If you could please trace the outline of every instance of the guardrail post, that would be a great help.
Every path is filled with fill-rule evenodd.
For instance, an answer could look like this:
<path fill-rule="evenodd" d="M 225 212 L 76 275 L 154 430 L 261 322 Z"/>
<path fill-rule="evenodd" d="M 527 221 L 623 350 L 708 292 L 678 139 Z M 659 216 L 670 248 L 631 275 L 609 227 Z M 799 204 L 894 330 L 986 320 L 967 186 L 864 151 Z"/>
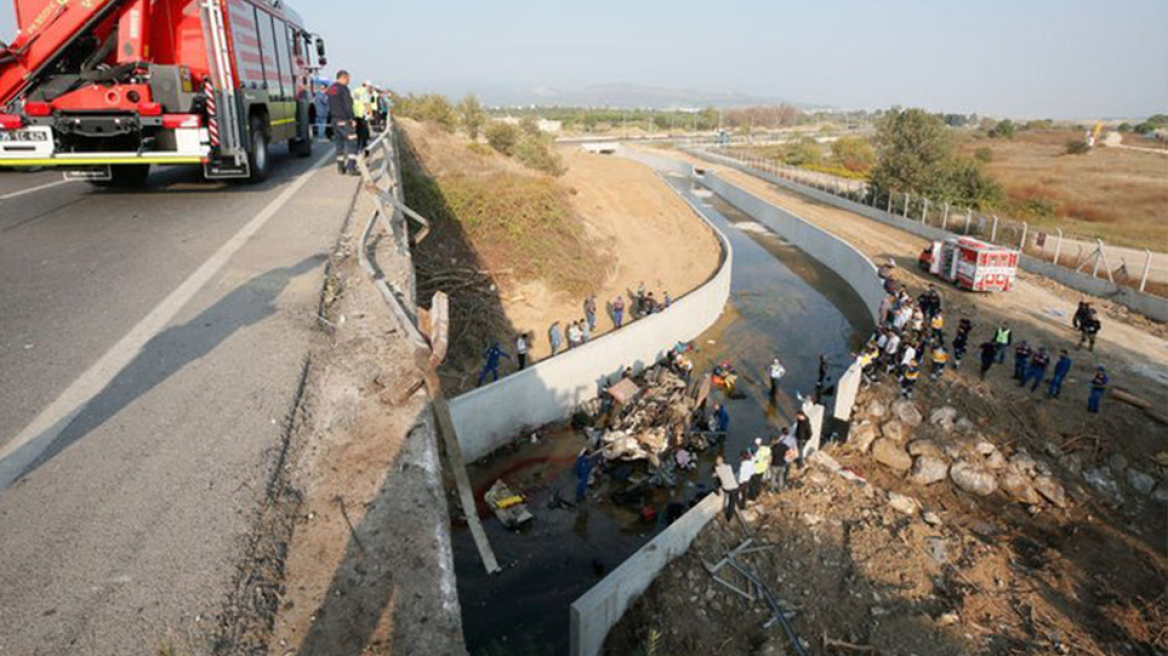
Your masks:
<path fill-rule="evenodd" d="M 929 200 L 927 197 L 923 199 L 922 215 L 921 220 L 922 224 L 927 224 L 927 216 L 929 204 Z"/>
<path fill-rule="evenodd" d="M 904 198 L 903 217 L 906 218 L 908 217 L 908 212 L 911 194 L 906 193 Z"/>
<path fill-rule="evenodd" d="M 944 210 L 942 220 L 942 229 L 947 231 L 947 222 L 950 210 L 950 204 L 947 200 L 944 206 Z"/>
<path fill-rule="evenodd" d="M 1151 264 L 1152 255 L 1151 250 L 1145 249 L 1145 260 L 1141 277 L 1141 281 L 1139 287 L 1139 292 L 1145 292 L 1146 284 L 1148 278 Z"/>
<path fill-rule="evenodd" d="M 1052 260 L 1055 265 L 1059 265 L 1059 258 L 1061 251 L 1063 240 L 1063 231 L 1060 229 L 1056 229 L 1057 233 L 1057 237 L 1054 255 L 1053 260 Z"/>
<path fill-rule="evenodd" d="M 996 238 L 999 221 L 999 217 L 997 215 L 993 215 L 993 223 L 992 225 L 990 243 L 998 243 Z"/>
<path fill-rule="evenodd" d="M 1027 234 L 1028 232 L 1028 223 L 1023 221 L 1022 233 L 1019 248 L 1020 252 L 1024 253 L 1025 251 Z"/>

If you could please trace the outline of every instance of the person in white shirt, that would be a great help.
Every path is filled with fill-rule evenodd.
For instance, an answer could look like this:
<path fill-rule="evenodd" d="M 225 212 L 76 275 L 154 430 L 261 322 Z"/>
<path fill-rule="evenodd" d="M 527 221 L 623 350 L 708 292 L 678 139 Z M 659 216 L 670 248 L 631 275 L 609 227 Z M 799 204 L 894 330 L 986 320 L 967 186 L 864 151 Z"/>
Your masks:
<path fill-rule="evenodd" d="M 726 521 L 730 520 L 739 501 L 740 490 L 732 467 L 724 461 L 723 456 L 717 455 L 715 463 L 714 472 L 719 482 L 721 491 L 724 495 L 724 514 Z"/>
<path fill-rule="evenodd" d="M 518 369 L 522 370 L 526 367 L 528 348 L 526 333 L 520 333 L 516 340 L 516 348 Z"/>
<path fill-rule="evenodd" d="M 769 368 L 770 390 L 770 397 L 773 401 L 777 394 L 779 381 L 785 374 L 785 369 L 778 358 L 774 358 Z"/>
<path fill-rule="evenodd" d="M 897 333 L 891 332 L 888 336 L 884 346 L 885 361 L 890 368 L 895 364 L 897 351 L 899 350 L 901 339 Z"/>
<path fill-rule="evenodd" d="M 744 492 L 755 474 L 755 465 L 750 451 L 741 451 L 741 459 L 739 467 L 738 486 Z M 747 499 L 745 493 L 739 492 L 739 505 L 740 509 L 745 509 Z"/>

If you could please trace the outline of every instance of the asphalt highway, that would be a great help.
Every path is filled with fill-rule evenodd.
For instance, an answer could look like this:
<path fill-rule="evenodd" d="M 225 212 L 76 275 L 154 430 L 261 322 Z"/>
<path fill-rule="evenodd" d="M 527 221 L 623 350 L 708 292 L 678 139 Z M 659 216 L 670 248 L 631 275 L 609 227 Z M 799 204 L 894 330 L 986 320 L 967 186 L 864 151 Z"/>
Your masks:
<path fill-rule="evenodd" d="M 55 173 L 0 173 L 0 654 L 153 654 L 171 646 L 184 655 L 206 652 L 279 450 L 286 420 L 312 339 L 324 265 L 356 192 L 356 179 L 337 176 L 320 145 L 312 158 L 300 159 L 276 150 L 272 179 L 257 186 L 202 181 L 197 170 L 156 170 L 146 190 L 130 192 L 96 188 L 82 182 L 65 182 Z"/>

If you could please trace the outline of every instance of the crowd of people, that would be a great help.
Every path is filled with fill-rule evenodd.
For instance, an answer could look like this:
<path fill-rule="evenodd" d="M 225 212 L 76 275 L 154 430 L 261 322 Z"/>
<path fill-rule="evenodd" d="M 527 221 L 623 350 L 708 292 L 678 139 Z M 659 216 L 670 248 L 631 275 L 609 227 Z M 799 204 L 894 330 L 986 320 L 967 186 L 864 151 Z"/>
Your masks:
<path fill-rule="evenodd" d="M 812 437 L 812 429 L 809 418 L 800 410 L 796 414 L 793 433 L 790 427 L 783 427 L 776 436 L 769 438 L 757 437 L 749 449 L 740 451 L 737 470 L 726 462 L 725 456 L 721 454 L 715 457 L 714 475 L 724 499 L 723 509 L 726 519 L 730 519 L 736 510 L 742 510 L 758 499 L 764 488 L 780 492 L 786 485 L 789 470 L 792 465 L 801 464 L 803 448 Z M 717 406 L 724 412 L 724 406 Z"/>
<path fill-rule="evenodd" d="M 331 86 L 318 85 L 313 96 L 317 138 L 326 138 L 330 131 L 336 146 L 338 170 L 341 174 L 358 175 L 356 160 L 357 154 L 365 151 L 372 132 L 380 130 L 386 126 L 392 105 L 392 94 L 386 89 L 379 89 L 369 81 L 353 90 L 349 89 L 350 75 L 346 70 L 339 70 Z"/>
<path fill-rule="evenodd" d="M 947 370 L 960 368 L 968 350 L 974 325 L 967 316 L 959 320 L 950 342 L 946 335 L 946 321 L 940 295 L 934 285 L 915 299 L 902 287 L 890 295 L 883 312 L 883 322 L 859 356 L 865 380 L 869 383 L 886 375 L 897 381 L 904 397 L 910 398 L 926 364 L 930 379 L 942 378 Z M 1067 348 L 1060 348 L 1051 373 L 1052 349 L 1022 339 L 1015 347 L 1013 330 L 1006 322 L 992 328 L 992 334 L 978 346 L 980 363 L 979 377 L 983 380 L 995 365 L 1004 363 L 1010 351 L 1014 354 L 1013 377 L 1019 388 L 1028 388 L 1032 394 L 1045 383 L 1047 398 L 1058 399 L 1063 385 L 1074 364 Z M 1092 352 L 1101 326 L 1096 310 L 1087 302 L 1080 302 L 1071 324 L 1081 335 L 1076 350 L 1086 345 Z M 1089 386 L 1088 411 L 1098 414 L 1103 396 L 1110 381 L 1104 366 L 1098 365 Z"/>
<path fill-rule="evenodd" d="M 599 313 L 599 302 L 597 296 L 589 295 L 582 303 L 583 317 L 565 323 L 558 320 L 552 322 L 548 329 L 547 334 L 550 356 L 581 346 L 590 341 L 597 328 Z M 630 294 L 630 301 L 627 307 L 623 295 L 615 298 L 608 308 L 613 329 L 619 329 L 629 321 L 664 311 L 672 306 L 673 300 L 669 292 L 665 290 L 659 300 L 652 291 L 648 291 L 642 280 L 634 294 Z M 498 342 L 492 342 L 484 353 L 484 364 L 477 384 L 481 386 L 490 377 L 494 381 L 499 378 L 499 367 L 502 359 L 512 360 L 510 355 L 504 351 Z M 533 341 L 533 334 L 525 331 L 517 335 L 515 344 L 516 356 L 515 360 L 516 370 L 522 370 L 528 365 L 528 354 Z"/>

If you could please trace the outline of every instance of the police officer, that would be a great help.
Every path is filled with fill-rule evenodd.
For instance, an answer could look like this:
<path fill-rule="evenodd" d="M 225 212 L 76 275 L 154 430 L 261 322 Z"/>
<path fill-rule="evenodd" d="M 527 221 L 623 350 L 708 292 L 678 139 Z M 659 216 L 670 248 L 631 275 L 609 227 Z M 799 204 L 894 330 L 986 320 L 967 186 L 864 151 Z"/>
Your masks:
<path fill-rule="evenodd" d="M 1072 361 L 1065 349 L 1060 350 L 1060 357 L 1055 366 L 1054 372 L 1048 388 L 1047 396 L 1051 398 L 1058 398 L 1061 391 L 1061 386 L 1072 366 Z"/>
<path fill-rule="evenodd" d="M 353 111 L 353 100 L 348 85 L 351 76 L 347 71 L 341 70 L 337 72 L 336 80 L 327 91 L 329 111 L 336 142 L 336 147 L 338 172 L 342 174 L 359 175 L 357 168 L 357 145 L 356 128 Z"/>
<path fill-rule="evenodd" d="M 1109 382 L 1109 378 L 1106 373 L 1104 366 L 1099 365 L 1096 373 L 1091 382 L 1091 390 L 1088 399 L 1088 411 L 1092 413 L 1099 413 L 1100 409 L 1100 403 Z"/>
<path fill-rule="evenodd" d="M 1018 385 L 1023 387 L 1032 380 L 1031 392 L 1035 391 L 1044 378 L 1046 370 L 1050 362 L 1050 357 L 1047 353 L 1045 347 L 1040 347 L 1031 357 L 1029 365 L 1025 377 Z"/>

